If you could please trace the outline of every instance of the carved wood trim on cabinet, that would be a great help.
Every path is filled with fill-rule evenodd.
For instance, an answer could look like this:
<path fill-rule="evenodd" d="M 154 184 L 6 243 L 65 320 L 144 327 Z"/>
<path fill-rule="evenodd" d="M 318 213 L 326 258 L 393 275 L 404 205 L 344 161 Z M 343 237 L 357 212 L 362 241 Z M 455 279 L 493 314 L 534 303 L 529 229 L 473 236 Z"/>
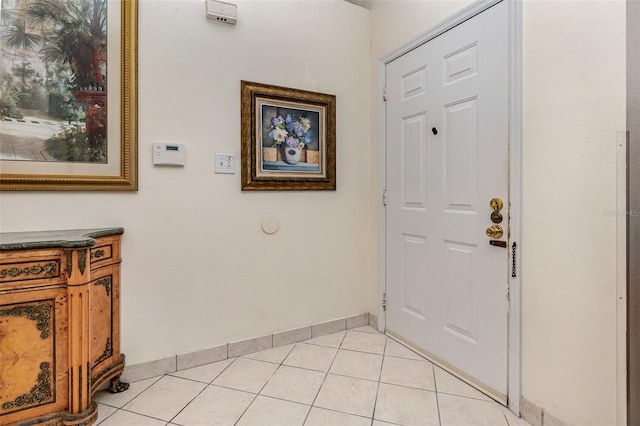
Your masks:
<path fill-rule="evenodd" d="M 97 406 L 92 400 L 93 394 L 107 381 L 114 380 L 112 387 L 122 390 L 129 386 L 120 383 L 118 379 L 124 368 L 124 355 L 120 354 L 120 243 L 122 228 L 34 233 L 0 233 L 0 360 L 0 425 L 91 425 L 97 420 Z"/>

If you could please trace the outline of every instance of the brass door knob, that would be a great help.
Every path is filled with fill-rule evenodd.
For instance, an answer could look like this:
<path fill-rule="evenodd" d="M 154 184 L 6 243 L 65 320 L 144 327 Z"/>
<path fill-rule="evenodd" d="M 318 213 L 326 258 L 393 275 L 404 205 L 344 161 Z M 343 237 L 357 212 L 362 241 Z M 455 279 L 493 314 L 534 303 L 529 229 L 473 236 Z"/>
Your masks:
<path fill-rule="evenodd" d="M 492 225 L 492 226 L 486 229 L 486 235 L 490 238 L 494 239 L 498 239 L 502 237 L 504 232 L 501 226 L 497 225 Z"/>

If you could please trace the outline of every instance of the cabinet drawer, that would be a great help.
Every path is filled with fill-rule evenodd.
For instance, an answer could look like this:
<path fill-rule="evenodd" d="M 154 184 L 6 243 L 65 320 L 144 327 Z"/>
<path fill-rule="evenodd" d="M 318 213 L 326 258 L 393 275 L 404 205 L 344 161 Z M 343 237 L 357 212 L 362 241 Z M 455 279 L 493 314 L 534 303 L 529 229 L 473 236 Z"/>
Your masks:
<path fill-rule="evenodd" d="M 111 244 L 97 247 L 91 249 L 91 262 L 92 264 L 96 262 L 109 260 L 112 259 L 113 253 L 113 248 Z"/>
<path fill-rule="evenodd" d="M 61 274 L 61 265 L 59 257 L 54 259 L 38 260 L 26 260 L 19 262 L 0 264 L 0 283 L 6 283 L 20 281 L 25 281 L 43 279 L 58 278 Z"/>
<path fill-rule="evenodd" d="M 98 238 L 95 246 L 90 249 L 90 260 L 92 269 L 120 261 L 120 253 L 119 238 L 106 237 L 104 238 Z"/>

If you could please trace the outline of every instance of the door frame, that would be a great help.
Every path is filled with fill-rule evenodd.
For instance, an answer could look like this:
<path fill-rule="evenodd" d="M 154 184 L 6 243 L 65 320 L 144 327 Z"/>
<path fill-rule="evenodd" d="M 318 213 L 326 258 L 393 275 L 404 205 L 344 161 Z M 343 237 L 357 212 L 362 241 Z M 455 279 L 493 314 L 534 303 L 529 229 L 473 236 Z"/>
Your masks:
<path fill-rule="evenodd" d="M 384 304 L 384 295 L 386 291 L 386 211 L 384 196 L 386 185 L 386 117 L 385 92 L 386 70 L 387 64 L 412 50 L 502 1 L 508 2 L 508 17 L 509 111 L 509 194 L 510 201 L 509 216 L 510 244 L 517 242 L 517 260 L 516 277 L 509 277 L 508 328 L 508 394 L 508 408 L 516 415 L 520 416 L 521 384 L 521 326 L 522 304 L 521 280 L 522 272 L 522 154 L 523 138 L 522 131 L 523 109 L 523 86 L 522 65 L 523 19 L 521 0 L 478 0 L 465 7 L 401 47 L 380 58 L 378 67 L 379 143 L 379 154 L 378 210 L 379 224 L 378 228 L 379 248 L 378 259 L 379 269 L 378 274 L 380 300 L 378 314 L 378 331 L 384 332 L 386 326 Z"/>
<path fill-rule="evenodd" d="M 637 261 L 640 256 L 640 223 L 635 216 L 640 209 L 640 187 L 637 183 L 640 176 L 640 112 L 640 44 L 640 30 L 637 25 L 640 20 L 640 3 L 630 0 L 626 0 L 626 7 L 627 58 L 626 83 L 627 94 L 626 107 L 627 134 L 618 136 L 624 143 L 624 162 L 618 161 L 618 172 L 624 170 L 626 174 L 617 176 L 624 182 L 625 188 L 618 187 L 618 196 L 624 195 L 625 199 L 619 201 L 617 212 L 627 211 L 625 215 L 618 214 L 618 243 L 624 242 L 626 246 L 619 247 L 622 251 L 618 256 L 618 262 L 623 262 L 619 267 L 617 302 L 618 302 L 618 424 L 640 424 L 640 266 Z"/>

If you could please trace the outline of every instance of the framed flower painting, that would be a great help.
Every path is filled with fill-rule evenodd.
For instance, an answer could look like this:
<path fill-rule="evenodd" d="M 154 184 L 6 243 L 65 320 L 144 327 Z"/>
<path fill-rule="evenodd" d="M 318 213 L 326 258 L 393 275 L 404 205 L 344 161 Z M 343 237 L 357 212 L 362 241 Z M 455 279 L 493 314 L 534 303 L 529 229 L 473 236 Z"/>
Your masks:
<path fill-rule="evenodd" d="M 242 190 L 336 190 L 335 106 L 336 96 L 332 95 L 251 82 L 241 81 Z"/>

